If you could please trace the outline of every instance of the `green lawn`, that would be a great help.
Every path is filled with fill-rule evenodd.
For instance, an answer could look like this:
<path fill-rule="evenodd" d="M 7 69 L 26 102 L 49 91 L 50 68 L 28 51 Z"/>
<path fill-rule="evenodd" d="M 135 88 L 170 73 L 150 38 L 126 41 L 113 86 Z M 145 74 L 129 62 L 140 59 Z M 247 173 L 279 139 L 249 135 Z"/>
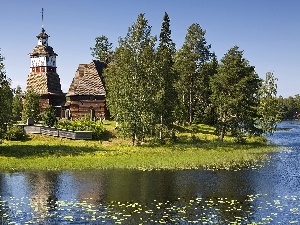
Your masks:
<path fill-rule="evenodd" d="M 244 144 L 237 144 L 230 138 L 226 138 L 224 143 L 217 142 L 217 138 L 213 133 L 213 128 L 203 125 L 197 127 L 194 141 L 191 141 L 191 135 L 188 128 L 182 128 L 177 141 L 175 144 L 158 145 L 147 142 L 139 146 L 131 147 L 129 139 L 118 138 L 113 129 L 113 122 L 105 121 L 104 124 L 110 132 L 106 137 L 106 140 L 101 142 L 97 141 L 73 140 L 37 135 L 32 135 L 25 141 L 5 141 L 0 146 L 0 171 L 46 170 L 62 170 L 123 168 L 144 170 L 161 169 L 191 169 L 195 168 L 214 169 L 232 169 L 234 170 L 246 167 L 259 167 L 268 160 L 268 153 L 277 149 L 273 146 L 267 145 L 262 138 L 250 139 Z"/>

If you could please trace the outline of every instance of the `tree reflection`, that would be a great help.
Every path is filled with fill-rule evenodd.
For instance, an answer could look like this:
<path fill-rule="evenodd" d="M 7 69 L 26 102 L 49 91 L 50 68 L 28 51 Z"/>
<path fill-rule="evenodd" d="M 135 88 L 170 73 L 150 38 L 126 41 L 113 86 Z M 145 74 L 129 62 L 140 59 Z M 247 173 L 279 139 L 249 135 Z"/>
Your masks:
<path fill-rule="evenodd" d="M 163 171 L 148 171 L 126 170 L 111 170 L 106 173 L 106 180 L 107 184 L 106 197 L 106 201 L 136 202 L 146 203 L 151 202 L 155 199 L 155 200 L 163 202 L 173 200 L 175 199 L 174 193 L 173 176 L 173 172 Z"/>
<path fill-rule="evenodd" d="M 176 178 L 177 194 L 183 196 L 188 199 L 193 197 L 193 195 L 201 198 L 197 209 L 202 209 L 205 211 L 200 211 L 189 212 L 193 215 L 194 214 L 212 212 L 219 216 L 216 220 L 227 223 L 236 221 L 243 218 L 248 218 L 252 211 L 253 208 L 252 203 L 249 198 L 249 194 L 255 193 L 255 188 L 254 188 L 246 170 L 236 171 L 207 171 L 196 170 L 192 171 L 179 172 Z"/>
<path fill-rule="evenodd" d="M 27 179 L 29 185 L 30 195 L 29 200 L 30 198 L 30 205 L 32 209 L 32 214 L 34 218 L 39 218 L 39 223 L 45 223 L 49 222 L 49 218 L 45 215 L 51 215 L 56 210 L 57 206 L 57 192 L 59 185 L 59 173 L 55 172 L 36 171 L 34 172 L 30 172 L 25 175 Z"/>
<path fill-rule="evenodd" d="M 0 224 L 5 224 L 7 221 L 5 216 L 3 215 L 6 215 L 8 210 L 8 208 L 6 204 L 6 202 L 3 196 L 4 196 L 5 186 L 4 188 L 5 184 L 5 180 L 4 178 L 5 174 L 1 173 L 0 174 Z"/>

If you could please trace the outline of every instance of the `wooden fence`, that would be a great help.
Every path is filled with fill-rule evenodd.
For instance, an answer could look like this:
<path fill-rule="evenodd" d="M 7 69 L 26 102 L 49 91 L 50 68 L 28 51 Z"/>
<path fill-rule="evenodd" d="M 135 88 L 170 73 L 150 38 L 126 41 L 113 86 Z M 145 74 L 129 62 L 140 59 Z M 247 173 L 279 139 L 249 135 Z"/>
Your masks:
<path fill-rule="evenodd" d="M 92 131 L 71 131 L 63 129 L 57 129 L 53 127 L 40 126 L 34 125 L 18 125 L 21 126 L 23 128 L 26 133 L 39 134 L 47 135 L 56 137 L 60 137 L 65 138 L 77 140 L 85 140 L 92 139 Z"/>

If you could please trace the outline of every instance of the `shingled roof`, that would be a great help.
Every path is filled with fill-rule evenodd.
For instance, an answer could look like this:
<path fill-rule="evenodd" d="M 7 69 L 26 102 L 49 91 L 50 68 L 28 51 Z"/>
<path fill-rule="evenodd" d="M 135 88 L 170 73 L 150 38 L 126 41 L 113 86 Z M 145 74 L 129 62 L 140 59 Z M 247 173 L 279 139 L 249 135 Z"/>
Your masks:
<path fill-rule="evenodd" d="M 62 93 L 59 75 L 57 73 L 49 72 L 45 72 L 35 73 L 31 72 L 28 76 L 27 81 L 27 85 L 26 90 L 33 89 L 36 93 L 41 94 L 62 94 Z"/>
<path fill-rule="evenodd" d="M 37 45 L 29 55 L 31 56 L 43 54 L 46 55 L 54 56 L 53 55 L 57 56 L 57 54 L 56 54 L 51 46 Z"/>
<path fill-rule="evenodd" d="M 78 68 L 71 84 L 68 92 L 65 96 L 84 95 L 106 95 L 103 76 L 102 77 L 102 72 L 104 65 L 104 63 L 97 60 L 93 60 L 91 63 L 87 64 L 79 64 Z"/>

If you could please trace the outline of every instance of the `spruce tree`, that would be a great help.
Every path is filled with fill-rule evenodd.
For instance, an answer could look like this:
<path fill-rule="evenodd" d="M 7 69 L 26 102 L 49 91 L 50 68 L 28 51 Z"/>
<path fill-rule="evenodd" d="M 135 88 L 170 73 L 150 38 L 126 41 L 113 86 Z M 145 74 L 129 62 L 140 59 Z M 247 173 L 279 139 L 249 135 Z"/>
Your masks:
<path fill-rule="evenodd" d="M 158 84 L 157 101 L 158 99 L 157 105 L 158 113 L 157 118 L 160 120 L 157 122 L 164 126 L 168 129 L 170 129 L 172 124 L 175 120 L 174 116 L 174 112 L 177 101 L 177 93 L 175 89 L 176 74 L 173 68 L 174 62 L 173 58 L 176 50 L 173 42 L 171 38 L 170 21 L 169 16 L 165 12 L 163 20 L 160 34 L 159 39 L 159 44 L 157 49 L 156 68 L 158 79 Z M 160 138 L 162 138 L 162 134 L 160 130 Z"/>

